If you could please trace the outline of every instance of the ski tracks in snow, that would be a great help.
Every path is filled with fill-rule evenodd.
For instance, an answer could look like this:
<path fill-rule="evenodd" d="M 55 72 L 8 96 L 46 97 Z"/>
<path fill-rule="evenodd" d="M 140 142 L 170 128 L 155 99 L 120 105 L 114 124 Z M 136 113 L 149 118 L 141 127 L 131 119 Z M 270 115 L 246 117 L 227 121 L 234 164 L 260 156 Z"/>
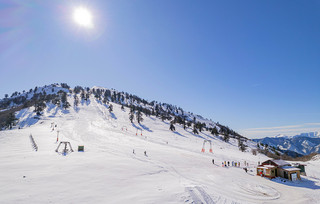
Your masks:
<path fill-rule="evenodd" d="M 192 200 L 192 203 L 199 204 L 205 203 L 208 204 L 213 204 L 215 203 L 212 199 L 201 187 L 197 186 L 195 187 L 186 187 L 185 189 L 189 194 Z"/>
<path fill-rule="evenodd" d="M 239 203 L 231 200 L 229 200 L 221 196 L 210 196 L 203 188 L 199 186 L 194 186 L 196 187 L 186 187 L 185 190 L 189 195 L 189 196 L 185 201 L 186 203 L 199 204 L 212 204 L 225 203 L 235 204 Z"/>

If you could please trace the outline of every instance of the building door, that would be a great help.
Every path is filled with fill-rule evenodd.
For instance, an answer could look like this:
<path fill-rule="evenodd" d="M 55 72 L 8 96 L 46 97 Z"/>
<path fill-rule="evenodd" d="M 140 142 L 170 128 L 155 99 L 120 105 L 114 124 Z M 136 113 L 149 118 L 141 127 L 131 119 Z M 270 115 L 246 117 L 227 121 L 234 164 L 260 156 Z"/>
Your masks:
<path fill-rule="evenodd" d="M 291 180 L 293 181 L 297 181 L 297 173 L 293 173 L 292 175 L 291 173 Z"/>
<path fill-rule="evenodd" d="M 288 174 L 285 170 L 284 173 L 284 178 L 288 179 Z"/>

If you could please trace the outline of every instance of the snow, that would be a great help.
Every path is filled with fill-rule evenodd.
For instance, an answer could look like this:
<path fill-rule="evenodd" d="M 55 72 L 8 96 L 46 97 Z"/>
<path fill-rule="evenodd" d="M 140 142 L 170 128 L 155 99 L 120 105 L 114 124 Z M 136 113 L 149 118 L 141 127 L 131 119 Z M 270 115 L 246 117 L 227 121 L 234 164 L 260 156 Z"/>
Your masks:
<path fill-rule="evenodd" d="M 20 119 L 19 125 L 22 129 L 0 131 L 0 203 L 316 203 L 320 198 L 320 160 L 305 162 L 307 175 L 298 183 L 284 182 L 280 180 L 271 180 L 256 176 L 256 167 L 258 163 L 270 159 L 264 155 L 253 156 L 250 148 L 245 152 L 239 152 L 236 139 L 232 139 L 227 143 L 205 131 L 197 135 L 192 134 L 192 130 L 176 125 L 176 132 L 169 131 L 169 122 L 159 120 L 153 116 L 149 117 L 144 116 L 143 124 L 131 124 L 128 117 L 129 109 L 121 110 L 120 105 L 112 103 L 114 111 L 109 113 L 106 105 L 99 103 L 93 97 L 87 102 L 82 101 L 78 108 L 72 107 L 68 110 L 63 110 L 50 103 L 40 119 L 35 119 L 32 109 L 24 109 L 16 114 Z M 57 140 L 59 130 L 59 141 L 69 141 L 75 151 L 65 156 L 54 152 L 58 145 Z M 213 145 L 213 154 L 209 152 L 209 146 L 205 146 L 205 153 L 200 153 L 205 138 L 211 140 Z M 224 161 L 230 161 L 240 162 L 241 167 L 221 167 Z M 38 151 L 34 151 L 29 137 L 31 133 L 38 147 Z M 76 151 L 78 145 L 84 145 L 85 151 L 80 153 Z M 247 174 L 243 169 L 245 160 L 248 164 L 248 170 Z M 248 141 L 248 147 L 254 147 L 255 143 Z M 68 101 L 73 105 L 73 97 L 69 96 Z M 57 125 L 53 131 L 52 124 Z"/>
<path fill-rule="evenodd" d="M 270 165 L 264 165 L 264 167 L 270 168 L 274 168 L 276 166 Z"/>
<path fill-rule="evenodd" d="M 280 168 L 287 170 L 288 171 L 301 171 L 299 170 L 301 169 L 290 166 L 284 166 Z"/>
<path fill-rule="evenodd" d="M 279 166 L 291 165 L 289 163 L 283 160 L 271 160 Z"/>

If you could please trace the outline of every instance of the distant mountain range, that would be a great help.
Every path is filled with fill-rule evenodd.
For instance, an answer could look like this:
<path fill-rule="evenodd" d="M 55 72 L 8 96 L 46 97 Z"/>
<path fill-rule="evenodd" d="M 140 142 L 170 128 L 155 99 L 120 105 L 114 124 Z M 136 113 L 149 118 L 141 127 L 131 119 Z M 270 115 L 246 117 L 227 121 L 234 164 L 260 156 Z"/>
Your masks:
<path fill-rule="evenodd" d="M 253 141 L 275 147 L 277 147 L 281 150 L 291 152 L 295 152 L 301 155 L 308 155 L 312 153 L 320 153 L 320 132 L 311 132 L 307 133 L 302 133 L 298 135 L 293 136 L 277 135 L 273 137 L 267 137 L 259 139 L 253 139 Z"/>

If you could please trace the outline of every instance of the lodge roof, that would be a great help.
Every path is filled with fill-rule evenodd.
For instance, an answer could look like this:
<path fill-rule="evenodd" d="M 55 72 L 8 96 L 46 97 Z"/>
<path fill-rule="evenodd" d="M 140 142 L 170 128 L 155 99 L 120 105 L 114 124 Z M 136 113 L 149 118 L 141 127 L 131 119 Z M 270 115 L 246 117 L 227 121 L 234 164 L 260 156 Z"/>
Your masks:
<path fill-rule="evenodd" d="M 283 166 L 290 165 L 289 163 L 283 160 L 270 160 L 279 166 Z"/>
<path fill-rule="evenodd" d="M 264 165 L 264 167 L 271 168 L 275 168 L 275 166 L 273 165 Z"/>
<path fill-rule="evenodd" d="M 280 168 L 284 169 L 286 171 L 300 171 L 301 169 L 290 166 L 284 166 Z"/>

